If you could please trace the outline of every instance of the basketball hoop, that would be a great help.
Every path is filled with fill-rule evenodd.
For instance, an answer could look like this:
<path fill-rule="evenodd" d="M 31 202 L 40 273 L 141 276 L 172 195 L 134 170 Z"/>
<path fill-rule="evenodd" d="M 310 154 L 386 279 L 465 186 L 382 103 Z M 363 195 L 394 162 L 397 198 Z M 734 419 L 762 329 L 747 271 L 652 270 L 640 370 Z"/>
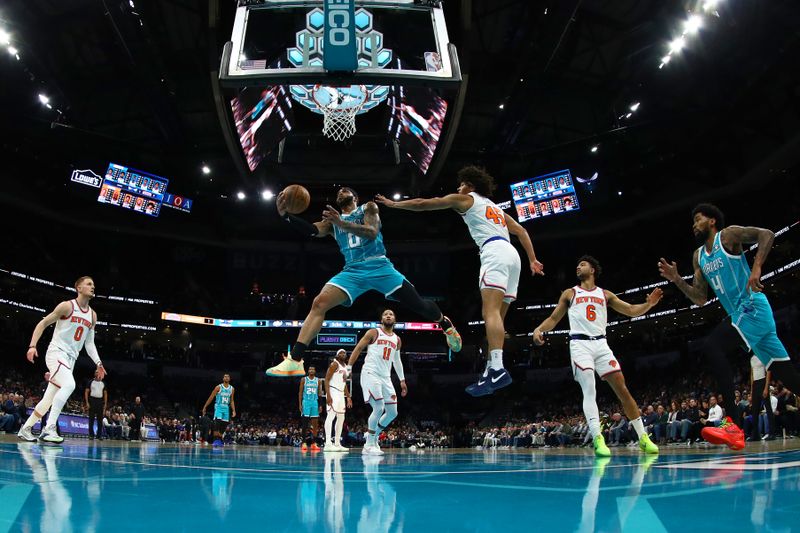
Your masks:
<path fill-rule="evenodd" d="M 322 133 L 327 137 L 337 141 L 342 141 L 351 137 L 356 132 L 355 117 L 361 110 L 367 100 L 368 92 L 364 85 L 354 85 L 342 87 L 335 87 L 318 84 L 313 87 L 312 96 L 319 112 L 324 116 Z"/>

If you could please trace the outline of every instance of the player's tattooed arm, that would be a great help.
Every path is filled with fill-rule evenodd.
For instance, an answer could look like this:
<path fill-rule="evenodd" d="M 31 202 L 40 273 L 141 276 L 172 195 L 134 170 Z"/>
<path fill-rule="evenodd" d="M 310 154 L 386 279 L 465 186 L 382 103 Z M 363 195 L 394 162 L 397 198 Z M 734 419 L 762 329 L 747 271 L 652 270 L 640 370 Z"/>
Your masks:
<path fill-rule="evenodd" d="M 391 200 L 381 195 L 376 195 L 376 202 L 380 203 L 388 207 L 412 211 L 427 211 L 436 210 L 453 209 L 461 213 L 465 212 L 474 204 L 474 199 L 469 195 L 453 193 L 443 197 L 429 198 L 420 198 L 398 201 Z"/>
<path fill-rule="evenodd" d="M 361 353 L 368 345 L 374 341 L 377 334 L 376 329 L 370 329 L 360 340 L 353 350 L 350 357 L 348 361 L 348 366 L 351 367 L 356 363 Z"/>
<path fill-rule="evenodd" d="M 757 251 L 754 259 L 750 277 L 748 281 L 748 288 L 754 292 L 761 292 L 763 289 L 760 279 L 763 265 L 773 245 L 775 236 L 774 232 L 765 228 L 736 226 L 729 226 L 722 230 L 720 237 L 723 245 L 728 249 L 738 253 L 742 252 L 744 245 L 757 243 Z"/>
<path fill-rule="evenodd" d="M 698 254 L 700 250 L 696 250 L 693 256 L 693 261 L 694 275 L 692 285 L 688 284 L 678 273 L 676 262 L 669 262 L 663 258 L 660 259 L 658 265 L 661 276 L 671 282 L 689 299 L 697 305 L 704 305 L 708 299 L 708 285 L 699 266 Z"/>
<path fill-rule="evenodd" d="M 373 202 L 368 202 L 364 207 L 364 224 L 359 224 L 346 221 L 342 219 L 339 213 L 334 207 L 327 205 L 323 213 L 323 219 L 344 231 L 373 241 L 378 235 L 380 228 L 380 222 L 378 206 Z"/>
<path fill-rule="evenodd" d="M 551 331 L 566 314 L 571 300 L 575 291 L 571 288 L 563 291 L 555 308 L 549 317 L 544 320 L 533 332 L 533 340 L 535 344 L 540 345 L 544 344 L 544 332 Z"/>
<path fill-rule="evenodd" d="M 631 304 L 619 298 L 612 292 L 605 290 L 604 293 L 609 306 L 616 311 L 624 315 L 631 317 L 637 317 L 646 313 L 660 301 L 663 295 L 663 291 L 659 288 L 655 288 L 647 297 L 645 302 L 640 304 Z"/>

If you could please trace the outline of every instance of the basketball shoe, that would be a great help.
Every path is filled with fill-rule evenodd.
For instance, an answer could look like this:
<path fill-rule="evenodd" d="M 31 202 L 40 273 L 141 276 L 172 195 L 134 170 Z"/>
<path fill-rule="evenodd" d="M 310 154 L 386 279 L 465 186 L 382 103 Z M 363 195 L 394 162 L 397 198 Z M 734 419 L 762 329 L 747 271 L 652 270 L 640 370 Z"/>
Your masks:
<path fill-rule="evenodd" d="M 729 417 L 725 417 L 719 427 L 707 427 L 702 429 L 701 436 L 707 441 L 713 444 L 724 444 L 733 450 L 742 450 L 745 446 L 744 433 Z"/>
<path fill-rule="evenodd" d="M 604 438 L 602 434 L 598 434 L 593 440 L 595 455 L 600 458 L 606 458 L 611 456 L 610 450 L 606 444 Z"/>
<path fill-rule="evenodd" d="M 640 450 L 646 454 L 659 454 L 659 448 L 654 444 L 646 433 L 643 433 L 639 439 L 639 446 Z"/>
<path fill-rule="evenodd" d="M 315 443 L 313 443 L 310 448 L 311 451 L 313 452 L 317 452 L 321 451 L 321 448 Z"/>
<path fill-rule="evenodd" d="M 308 451 L 308 445 L 305 443 L 304 442 L 301 446 L 301 451 L 306 452 Z"/>
<path fill-rule="evenodd" d="M 489 395 L 499 389 L 507 386 L 512 383 L 512 379 L 506 368 L 495 369 L 487 368 L 484 374 L 479 377 L 478 381 L 465 389 L 467 393 L 474 397 Z"/>
<path fill-rule="evenodd" d="M 298 361 L 293 360 L 290 355 L 284 357 L 283 361 L 277 365 L 266 370 L 265 375 L 272 377 L 301 377 L 305 375 L 304 365 L 302 360 Z"/>
<path fill-rule="evenodd" d="M 461 351 L 462 347 L 462 339 L 452 322 L 449 318 L 443 315 L 443 321 L 450 325 L 446 329 L 445 327 L 444 332 L 448 346 L 453 352 L 457 352 Z"/>
<path fill-rule="evenodd" d="M 37 439 L 32 433 L 30 428 L 23 426 L 19 431 L 17 435 L 22 440 L 29 442 L 35 442 Z"/>
<path fill-rule="evenodd" d="M 58 444 L 63 443 L 64 439 L 63 437 L 59 436 L 54 426 L 48 426 L 43 429 L 39 436 L 39 440 L 45 442 L 49 443 Z"/>

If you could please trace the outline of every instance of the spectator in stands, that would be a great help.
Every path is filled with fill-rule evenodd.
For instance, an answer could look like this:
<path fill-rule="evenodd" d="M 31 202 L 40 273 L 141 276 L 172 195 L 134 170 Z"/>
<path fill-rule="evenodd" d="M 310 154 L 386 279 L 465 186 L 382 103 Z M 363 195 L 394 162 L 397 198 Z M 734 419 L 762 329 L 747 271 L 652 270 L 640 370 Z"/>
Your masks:
<path fill-rule="evenodd" d="M 16 409 L 11 394 L 2 394 L 0 397 L 2 404 L 0 407 L 3 411 L 0 415 L 0 432 L 12 432 L 16 421 L 15 417 Z"/>
<path fill-rule="evenodd" d="M 722 406 L 718 405 L 716 396 L 710 395 L 708 402 L 709 407 L 707 417 L 701 418 L 700 422 L 706 427 L 716 427 L 721 423 L 723 416 Z"/>
<path fill-rule="evenodd" d="M 656 417 L 653 425 L 654 435 L 659 444 L 664 444 L 666 441 L 666 431 L 669 418 L 662 404 L 659 404 L 656 409 Z"/>
<path fill-rule="evenodd" d="M 667 442 L 672 443 L 677 440 L 676 434 L 680 427 L 677 418 L 680 410 L 676 401 L 672 399 L 667 416 Z"/>
<path fill-rule="evenodd" d="M 608 429 L 609 438 L 610 442 L 609 446 L 619 446 L 622 442 L 622 440 L 627 432 L 628 426 L 628 420 L 618 412 L 612 415 L 612 422 Z"/>
<path fill-rule="evenodd" d="M 134 405 L 131 407 L 128 422 L 130 426 L 130 441 L 141 441 L 141 426 L 143 422 L 144 414 L 144 407 L 142 404 L 140 396 L 136 396 Z"/>
<path fill-rule="evenodd" d="M 693 442 L 691 441 L 700 442 L 700 432 L 703 426 L 704 425 L 700 422 L 701 416 L 705 416 L 705 413 L 701 413 L 696 398 L 691 398 L 689 402 L 689 407 L 687 413 L 687 418 L 691 424 L 689 432 L 689 438 L 688 442 Z"/>

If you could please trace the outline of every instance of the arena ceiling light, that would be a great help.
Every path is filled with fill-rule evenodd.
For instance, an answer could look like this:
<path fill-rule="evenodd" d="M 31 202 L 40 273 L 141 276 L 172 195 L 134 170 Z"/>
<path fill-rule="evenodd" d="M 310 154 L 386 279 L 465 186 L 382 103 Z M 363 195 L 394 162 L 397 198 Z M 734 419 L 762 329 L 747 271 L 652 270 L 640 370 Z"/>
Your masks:
<path fill-rule="evenodd" d="M 503 108 L 504 110 L 504 104 L 500 103 L 502 104 L 499 104 L 498 108 L 502 110 Z"/>
<path fill-rule="evenodd" d="M 10 43 L 10 35 L 4 30 L 0 29 L 0 44 L 5 45 L 9 45 Z"/>
<path fill-rule="evenodd" d="M 596 153 L 598 151 L 599 147 L 599 145 L 595 145 L 591 147 L 590 150 L 591 153 Z"/>
<path fill-rule="evenodd" d="M 273 192 L 269 189 L 265 189 L 261 194 L 263 200 L 267 201 L 271 200 L 274 196 Z"/>
<path fill-rule="evenodd" d="M 640 106 L 640 102 L 634 102 L 629 108 L 631 112 L 636 112 Z"/>
<path fill-rule="evenodd" d="M 39 101 L 44 105 L 46 105 L 48 104 L 50 100 L 49 97 L 41 93 L 39 93 L 38 96 Z"/>
<path fill-rule="evenodd" d="M 401 195 L 400 193 L 396 193 L 393 195 L 393 199 L 396 201 L 401 199 Z"/>
<path fill-rule="evenodd" d="M 18 49 L 12 46 L 9 46 L 7 49 L 10 55 L 15 56 L 15 57 L 18 61 L 20 58 L 18 54 Z"/>
<path fill-rule="evenodd" d="M 669 46 L 670 50 L 670 54 L 680 52 L 686 45 L 686 41 L 685 36 L 681 35 L 681 36 L 677 38 L 670 42 Z"/>
<path fill-rule="evenodd" d="M 237 199 L 242 200 L 246 199 L 246 195 L 243 191 L 239 191 L 236 193 Z"/>
<path fill-rule="evenodd" d="M 702 6 L 703 10 L 707 12 L 711 12 L 715 11 L 717 7 L 720 2 L 720 0 L 705 0 Z"/>
<path fill-rule="evenodd" d="M 692 35 L 697 33 L 702 26 L 702 17 L 697 14 L 693 14 L 684 22 L 684 26 L 683 35 Z"/>
<path fill-rule="evenodd" d="M 211 170 L 209 166 L 204 164 L 201 168 L 203 174 L 207 175 L 211 173 Z"/>

